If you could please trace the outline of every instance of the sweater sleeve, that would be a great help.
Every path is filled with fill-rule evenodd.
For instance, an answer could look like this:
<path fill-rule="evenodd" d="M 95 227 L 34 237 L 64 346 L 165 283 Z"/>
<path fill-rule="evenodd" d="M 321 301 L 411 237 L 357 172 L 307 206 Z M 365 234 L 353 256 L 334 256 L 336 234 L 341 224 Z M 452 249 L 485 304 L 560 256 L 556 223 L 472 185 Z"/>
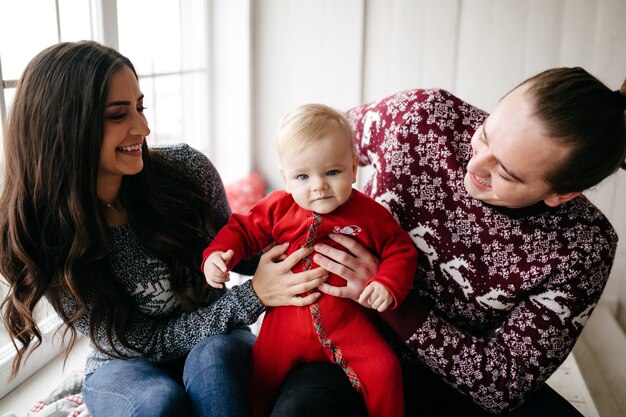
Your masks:
<path fill-rule="evenodd" d="M 128 320 L 129 324 L 126 334 L 129 343 L 139 351 L 125 349 L 119 341 L 114 336 L 112 341 L 107 340 L 104 326 L 99 325 L 96 332 L 96 336 L 99 343 L 109 355 L 114 356 L 116 349 L 128 357 L 141 357 L 147 360 L 157 362 L 171 360 L 187 353 L 198 343 L 207 337 L 227 332 L 243 325 L 251 325 L 265 309 L 252 289 L 251 283 L 248 281 L 227 291 L 224 295 L 211 304 L 192 312 L 184 312 L 163 317 L 144 314 L 138 311 L 133 314 Z M 76 324 L 78 331 L 89 337 L 89 322 L 91 315 L 91 303 L 88 302 L 88 311 L 82 315 Z M 76 304 L 66 295 L 66 311 L 72 314 L 76 309 Z"/>
<path fill-rule="evenodd" d="M 394 299 L 392 308 L 396 308 L 403 302 L 412 286 L 415 274 L 417 262 L 417 251 L 407 232 L 401 228 L 388 210 L 378 203 L 364 196 L 368 201 L 366 208 L 360 213 L 368 213 L 375 227 L 371 228 L 374 235 L 375 252 L 381 261 L 376 275 L 369 280 L 368 284 L 373 281 L 378 282 L 390 291 Z"/>
<path fill-rule="evenodd" d="M 420 360 L 457 390 L 469 396 L 478 404 L 490 412 L 500 413 L 517 407 L 555 371 L 566 358 L 573 347 L 587 319 L 598 302 L 611 266 L 607 263 L 573 277 L 564 282 L 547 286 L 543 290 L 520 301 L 512 310 L 500 327 L 487 336 L 478 336 L 467 330 L 453 325 L 435 311 L 426 307 L 423 301 L 414 292 L 398 310 L 384 314 L 383 318 L 405 342 Z"/>

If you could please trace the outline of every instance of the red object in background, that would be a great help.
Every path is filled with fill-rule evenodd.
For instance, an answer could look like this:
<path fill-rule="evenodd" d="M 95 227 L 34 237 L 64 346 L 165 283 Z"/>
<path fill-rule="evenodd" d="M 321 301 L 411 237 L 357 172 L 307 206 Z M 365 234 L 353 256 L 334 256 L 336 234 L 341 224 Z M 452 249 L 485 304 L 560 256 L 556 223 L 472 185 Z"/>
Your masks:
<path fill-rule="evenodd" d="M 247 176 L 234 182 L 225 185 L 225 189 L 227 198 L 233 213 L 247 213 L 252 206 L 262 198 L 265 196 L 266 187 L 265 183 L 259 173 L 253 172 Z"/>

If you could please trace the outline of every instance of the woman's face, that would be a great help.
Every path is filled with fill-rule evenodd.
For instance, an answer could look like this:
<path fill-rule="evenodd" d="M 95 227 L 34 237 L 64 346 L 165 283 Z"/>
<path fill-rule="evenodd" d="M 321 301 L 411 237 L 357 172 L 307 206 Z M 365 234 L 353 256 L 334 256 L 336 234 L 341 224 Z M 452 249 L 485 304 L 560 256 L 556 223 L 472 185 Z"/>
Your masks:
<path fill-rule="evenodd" d="M 123 66 L 112 75 L 105 111 L 104 133 L 100 153 L 98 180 L 101 183 L 111 180 L 120 184 L 123 175 L 135 175 L 143 169 L 142 146 L 145 138 L 150 132 L 147 121 L 143 112 L 143 97 L 136 78 L 131 69 L 127 66 Z"/>
<path fill-rule="evenodd" d="M 471 141 L 473 155 L 468 164 L 464 181 L 466 190 L 472 197 L 489 204 L 513 208 L 524 207 L 543 201 L 550 206 L 557 206 L 581 193 L 557 194 L 551 191 L 551 187 L 545 179 L 548 173 L 557 165 L 563 163 L 569 152 L 568 146 L 547 136 L 539 119 L 533 113 L 532 102 L 526 92 L 528 86 L 522 85 L 511 92 L 502 99 L 492 113 L 475 133 Z"/>

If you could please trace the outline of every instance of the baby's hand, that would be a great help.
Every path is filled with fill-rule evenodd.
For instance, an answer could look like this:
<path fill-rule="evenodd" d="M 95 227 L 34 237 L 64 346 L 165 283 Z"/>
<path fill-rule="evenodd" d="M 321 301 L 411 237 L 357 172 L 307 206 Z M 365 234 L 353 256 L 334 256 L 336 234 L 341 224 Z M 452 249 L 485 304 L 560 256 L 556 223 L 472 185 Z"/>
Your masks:
<path fill-rule="evenodd" d="M 381 284 L 377 282 L 372 282 L 366 286 L 359 298 L 359 303 L 367 306 L 380 312 L 384 312 L 387 308 L 393 304 L 394 300 L 392 294 Z"/>
<path fill-rule="evenodd" d="M 224 283 L 230 280 L 228 269 L 228 265 L 234 254 L 233 250 L 229 250 L 226 252 L 213 252 L 206 260 L 204 264 L 204 273 L 207 283 L 214 288 L 224 288 Z"/>

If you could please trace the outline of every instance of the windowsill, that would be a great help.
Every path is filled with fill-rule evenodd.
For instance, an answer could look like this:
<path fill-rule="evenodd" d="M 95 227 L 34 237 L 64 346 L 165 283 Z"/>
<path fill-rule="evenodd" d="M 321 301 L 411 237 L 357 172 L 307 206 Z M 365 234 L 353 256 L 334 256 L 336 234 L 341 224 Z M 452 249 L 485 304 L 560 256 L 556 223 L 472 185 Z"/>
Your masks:
<path fill-rule="evenodd" d="M 548 385 L 556 391 L 575 407 L 582 414 L 586 417 L 599 417 L 598 411 L 593 400 L 590 392 L 586 384 L 574 355 L 571 352 L 563 363 L 547 381 Z"/>
<path fill-rule="evenodd" d="M 15 412 L 19 415 L 23 415 L 35 405 L 37 401 L 45 397 L 51 392 L 71 373 L 75 371 L 82 371 L 84 368 L 84 362 L 89 349 L 88 339 L 80 335 L 75 346 L 67 360 L 64 367 L 64 352 L 56 356 L 46 365 L 23 382 L 0 400 L 0 414 L 11 411 Z"/>
<path fill-rule="evenodd" d="M 11 370 L 13 361 L 16 356 L 13 344 L 4 340 L 0 350 L 0 381 L 5 382 L 0 387 L 0 398 L 4 397 L 13 389 L 18 386 L 52 360 L 57 354 L 63 350 L 63 331 L 60 331 L 61 319 L 55 314 L 48 313 L 44 310 L 40 311 L 45 318 L 41 320 L 38 324 L 42 337 L 41 345 L 38 348 L 27 353 L 27 360 L 23 363 L 17 376 L 11 381 L 8 380 Z"/>

